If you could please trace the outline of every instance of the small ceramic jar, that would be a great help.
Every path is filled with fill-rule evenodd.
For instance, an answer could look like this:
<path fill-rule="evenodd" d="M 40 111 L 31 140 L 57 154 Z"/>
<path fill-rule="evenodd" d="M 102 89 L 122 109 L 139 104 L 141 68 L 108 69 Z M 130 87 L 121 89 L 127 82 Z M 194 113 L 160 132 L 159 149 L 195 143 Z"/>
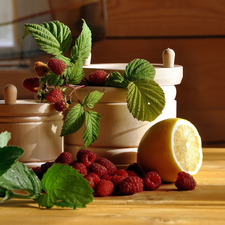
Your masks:
<path fill-rule="evenodd" d="M 99 87 L 87 86 L 77 90 L 77 94 L 81 100 L 89 93 L 92 91 L 97 90 L 105 94 L 103 96 L 98 104 L 96 104 L 93 110 L 98 112 L 101 116 L 100 133 L 98 139 L 90 146 L 87 148 L 93 151 L 101 157 L 107 158 L 119 167 L 123 167 L 129 164 L 136 162 L 136 158 L 137 150 L 140 140 L 149 127 L 159 121 L 164 119 L 176 117 L 177 105 L 175 98 L 176 96 L 176 89 L 175 85 L 177 85 L 181 82 L 183 75 L 183 67 L 178 65 L 170 67 L 166 67 L 162 64 L 153 64 L 156 70 L 155 80 L 161 87 L 165 93 L 166 105 L 161 115 L 157 119 L 152 122 L 142 122 L 134 118 L 127 108 L 126 97 L 127 89 L 108 87 Z M 75 159 L 78 148 L 83 145 L 83 132 L 85 128 L 84 126 L 79 131 L 73 134 L 65 136 L 65 151 L 71 152 Z M 121 64 L 115 64 L 93 64 L 88 66 L 84 66 L 84 73 L 87 75 L 96 70 L 104 70 L 107 72 L 114 71 L 118 71 L 123 74 L 127 64 L 119 63 Z M 74 99 L 71 107 L 77 104 L 76 99 Z"/>
<path fill-rule="evenodd" d="M 64 138 L 60 136 L 61 129 L 63 124 L 63 116 L 58 112 L 54 108 L 52 104 L 44 103 L 38 103 L 34 100 L 16 100 L 15 93 L 10 92 L 16 89 L 12 85 L 8 85 L 5 87 L 9 90 L 9 94 L 5 90 L 5 100 L 0 100 L 0 133 L 6 131 L 11 132 L 11 139 L 8 144 L 13 145 L 20 147 L 24 149 L 24 155 L 18 160 L 31 167 L 39 165 L 47 161 L 52 161 L 56 159 L 60 153 L 64 151 Z"/>

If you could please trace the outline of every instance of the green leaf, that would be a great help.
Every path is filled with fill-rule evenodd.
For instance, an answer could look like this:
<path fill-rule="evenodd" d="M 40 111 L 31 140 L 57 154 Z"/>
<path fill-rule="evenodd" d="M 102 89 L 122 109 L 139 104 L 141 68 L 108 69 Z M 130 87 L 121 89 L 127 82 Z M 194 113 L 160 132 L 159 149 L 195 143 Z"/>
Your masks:
<path fill-rule="evenodd" d="M 77 61 L 80 56 L 81 56 L 83 61 L 82 60 L 83 64 L 88 57 L 89 57 L 91 50 L 92 43 L 91 32 L 85 21 L 83 19 L 83 24 L 82 31 L 80 35 L 76 40 L 75 45 L 72 49 L 71 54 L 71 60 L 74 64 Z"/>
<path fill-rule="evenodd" d="M 124 78 L 130 80 L 128 81 L 145 80 L 154 79 L 155 73 L 155 68 L 147 61 L 143 59 L 135 59 L 129 63 L 126 68 L 124 74 Z"/>
<path fill-rule="evenodd" d="M 72 62 L 71 65 L 67 70 L 68 76 L 68 81 L 66 81 L 70 84 L 79 84 L 82 79 L 84 75 L 83 68 L 83 60 L 81 56 L 80 55 L 74 65 Z"/>
<path fill-rule="evenodd" d="M 41 181 L 43 189 L 46 193 L 38 197 L 37 201 L 39 206 L 43 207 L 50 208 L 54 206 L 65 207 L 69 207 L 73 209 L 86 207 L 85 206 L 89 203 L 93 201 L 93 194 L 92 196 L 93 191 L 91 187 L 89 186 L 89 182 L 80 174 L 76 170 L 69 166 L 64 164 L 54 164 L 44 175 L 42 181 Z"/>
<path fill-rule="evenodd" d="M 142 81 L 131 82 L 128 86 L 127 101 L 127 105 L 129 110 L 136 119 L 143 121 L 152 121 L 156 119 L 162 112 L 163 109 L 165 105 L 165 98 L 164 93 L 160 86 L 153 80 L 144 80 Z"/>
<path fill-rule="evenodd" d="M 129 83 L 130 82 L 124 79 L 124 78 L 120 73 L 116 71 L 117 72 L 111 72 L 109 77 L 107 79 L 105 83 L 106 83 L 106 86 L 116 87 L 123 88 L 127 88 L 127 86 Z"/>
<path fill-rule="evenodd" d="M 33 193 L 38 195 L 41 191 L 42 190 L 40 181 L 33 171 L 32 169 L 28 169 L 23 163 L 19 162 L 15 162 L 0 178 L 0 186 L 6 189 L 11 190 L 26 190 Z"/>
<path fill-rule="evenodd" d="M 8 142 L 11 138 L 11 133 L 6 131 L 4 133 L 3 131 L 0 135 L 0 147 L 4 147 L 7 146 Z"/>
<path fill-rule="evenodd" d="M 48 23 L 43 23 L 42 25 L 34 24 L 24 24 L 23 28 L 24 30 L 24 34 L 22 38 L 23 41 L 27 35 L 30 34 L 33 36 L 41 50 L 42 50 L 49 54 L 56 55 L 63 54 L 67 50 L 68 50 L 71 44 L 72 40 L 71 32 L 69 28 L 69 27 L 58 21 L 52 21 Z"/>
<path fill-rule="evenodd" d="M 6 147 L 0 148 L 0 178 L 13 164 L 24 152 L 24 150 L 18 147 L 14 146 L 4 146 Z"/>
<path fill-rule="evenodd" d="M 83 100 L 82 105 L 85 107 L 92 109 L 95 105 L 96 104 L 99 102 L 102 97 L 104 93 L 102 93 L 96 90 L 97 91 L 93 91 L 91 92 L 87 95 L 85 97 Z"/>
<path fill-rule="evenodd" d="M 74 133 L 81 128 L 84 123 L 85 119 L 85 113 L 82 105 L 81 104 L 77 104 L 70 110 L 64 122 L 61 133 L 61 136 L 63 136 Z"/>
<path fill-rule="evenodd" d="M 86 128 L 84 132 L 83 139 L 84 139 L 85 147 L 87 147 L 92 144 L 95 140 L 97 140 L 100 130 L 100 121 L 101 119 L 100 114 L 94 111 L 90 110 L 89 110 L 85 112 L 86 122 Z"/>

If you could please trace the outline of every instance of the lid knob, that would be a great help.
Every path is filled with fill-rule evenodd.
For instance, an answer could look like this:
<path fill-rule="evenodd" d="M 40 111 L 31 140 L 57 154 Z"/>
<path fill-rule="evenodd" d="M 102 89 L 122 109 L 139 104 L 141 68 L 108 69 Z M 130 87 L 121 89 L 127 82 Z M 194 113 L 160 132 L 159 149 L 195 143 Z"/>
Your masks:
<path fill-rule="evenodd" d="M 5 103 L 6 105 L 15 104 L 17 99 L 17 90 L 16 86 L 12 85 L 13 84 L 9 84 L 5 86 L 3 91 L 4 95 Z"/>
<path fill-rule="evenodd" d="M 169 68 L 174 67 L 175 55 L 175 53 L 172 49 L 168 48 L 164 50 L 162 54 L 163 62 L 163 67 Z"/>

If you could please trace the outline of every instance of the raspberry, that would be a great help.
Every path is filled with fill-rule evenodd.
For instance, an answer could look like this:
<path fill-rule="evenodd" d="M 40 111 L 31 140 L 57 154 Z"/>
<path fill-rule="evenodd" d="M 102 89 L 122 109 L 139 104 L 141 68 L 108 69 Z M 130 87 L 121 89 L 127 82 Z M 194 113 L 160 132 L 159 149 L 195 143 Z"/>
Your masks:
<path fill-rule="evenodd" d="M 137 175 L 134 171 L 128 170 L 127 169 L 128 176 L 137 176 Z"/>
<path fill-rule="evenodd" d="M 63 100 L 60 101 L 55 103 L 54 106 L 55 109 L 60 112 L 64 112 L 66 110 L 67 106 L 66 102 Z"/>
<path fill-rule="evenodd" d="M 97 195 L 98 196 L 103 197 L 107 196 L 112 195 L 114 191 L 114 187 L 113 183 L 109 180 L 107 180 L 101 179 L 98 183 L 95 188 L 95 192 Z"/>
<path fill-rule="evenodd" d="M 102 175 L 107 174 L 107 169 L 103 166 L 98 163 L 94 163 L 89 166 L 89 171 L 95 173 L 101 178 Z"/>
<path fill-rule="evenodd" d="M 56 88 L 51 90 L 50 90 L 46 97 L 46 100 L 50 103 L 55 103 L 61 101 L 63 99 L 63 95 L 60 89 Z"/>
<path fill-rule="evenodd" d="M 35 77 L 31 77 L 33 78 L 28 78 L 24 79 L 22 83 L 24 88 L 25 88 L 31 92 L 36 93 L 38 90 L 38 88 L 40 84 L 39 78 Z"/>
<path fill-rule="evenodd" d="M 95 161 L 96 162 L 102 165 L 107 169 L 108 175 L 112 175 L 116 173 L 117 172 L 117 168 L 116 167 L 112 162 L 105 158 L 100 158 Z"/>
<path fill-rule="evenodd" d="M 175 186 L 180 190 L 194 190 L 196 186 L 196 182 L 194 178 L 189 174 L 185 172 L 179 172 L 178 175 L 177 179 L 175 183 Z"/>
<path fill-rule="evenodd" d="M 86 175 L 85 178 L 87 178 L 91 177 L 93 180 L 95 185 L 96 184 L 100 181 L 100 180 L 99 176 L 97 174 L 93 173 L 90 173 Z"/>
<path fill-rule="evenodd" d="M 123 169 L 119 169 L 118 171 L 117 169 L 116 175 L 123 176 L 124 177 L 128 177 L 128 173 Z"/>
<path fill-rule="evenodd" d="M 34 69 L 36 73 L 39 77 L 42 77 L 50 71 L 49 67 L 44 63 L 39 61 L 35 63 L 34 68 Z"/>
<path fill-rule="evenodd" d="M 32 169 L 39 179 L 41 180 L 43 175 L 42 171 L 41 166 L 37 166 L 39 167 L 33 167 Z"/>
<path fill-rule="evenodd" d="M 103 86 L 105 85 L 105 81 L 107 74 L 104 70 L 100 70 L 96 71 L 92 73 L 89 74 L 88 78 L 91 85 L 96 86 Z"/>
<path fill-rule="evenodd" d="M 73 163 L 73 168 L 79 171 L 77 172 L 85 176 L 86 174 L 87 176 L 88 171 L 87 173 L 87 169 L 86 166 L 82 163 L 78 162 L 74 164 Z"/>
<path fill-rule="evenodd" d="M 142 177 L 144 174 L 143 170 L 141 169 L 137 163 L 132 163 L 134 164 L 130 164 L 127 168 L 126 170 L 130 170 L 135 172 L 139 177 Z"/>
<path fill-rule="evenodd" d="M 158 174 L 158 173 L 154 171 L 151 171 L 149 172 L 143 176 L 143 178 L 144 188 L 148 190 L 155 190 L 159 188 L 161 184 L 161 178 Z"/>
<path fill-rule="evenodd" d="M 58 163 L 70 165 L 73 163 L 72 157 L 71 153 L 67 152 L 63 152 L 56 158 L 55 162 Z"/>
<path fill-rule="evenodd" d="M 92 187 L 93 191 L 95 188 L 95 184 L 93 178 L 94 177 L 83 177 L 90 183 L 88 184 Z"/>
<path fill-rule="evenodd" d="M 50 60 L 49 58 L 48 65 L 48 66 L 52 71 L 54 73 L 57 75 L 62 75 L 64 72 L 66 66 L 64 62 L 61 60 L 55 58 L 51 58 Z"/>
<path fill-rule="evenodd" d="M 101 176 L 101 179 L 110 180 L 111 180 L 111 177 L 113 176 L 106 174 L 105 174 Z"/>
<path fill-rule="evenodd" d="M 137 176 L 129 176 L 131 177 L 126 177 L 119 185 L 118 189 L 118 193 L 124 195 L 132 195 L 136 193 L 141 192 L 143 191 L 143 187 L 144 187 L 142 179 Z"/>
<path fill-rule="evenodd" d="M 117 190 L 119 186 L 121 182 L 122 184 L 122 181 L 127 177 L 117 175 L 113 175 L 115 176 L 112 176 L 110 180 L 111 180 L 111 181 L 114 185 L 115 190 L 117 191 Z"/>
<path fill-rule="evenodd" d="M 47 162 L 41 165 L 41 167 L 42 174 L 44 174 L 46 172 L 47 172 L 48 169 L 54 164 L 56 163 L 54 162 Z"/>
<path fill-rule="evenodd" d="M 83 163 L 86 167 L 88 167 L 96 160 L 96 156 L 95 153 L 94 153 L 91 151 L 86 149 L 82 149 L 78 151 L 77 155 L 77 159 L 78 161 Z"/>

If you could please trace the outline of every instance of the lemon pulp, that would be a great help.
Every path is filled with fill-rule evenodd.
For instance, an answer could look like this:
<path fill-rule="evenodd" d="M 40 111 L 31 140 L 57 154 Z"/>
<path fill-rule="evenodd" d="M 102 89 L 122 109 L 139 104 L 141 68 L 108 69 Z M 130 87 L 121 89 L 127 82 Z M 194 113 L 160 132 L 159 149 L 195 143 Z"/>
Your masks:
<path fill-rule="evenodd" d="M 174 156 L 174 157 L 181 170 L 189 173 L 192 175 L 196 174 L 196 173 L 199 169 L 202 163 L 202 154 L 201 139 L 196 128 L 189 121 L 178 119 L 174 126 L 172 134 L 172 148 Z"/>

